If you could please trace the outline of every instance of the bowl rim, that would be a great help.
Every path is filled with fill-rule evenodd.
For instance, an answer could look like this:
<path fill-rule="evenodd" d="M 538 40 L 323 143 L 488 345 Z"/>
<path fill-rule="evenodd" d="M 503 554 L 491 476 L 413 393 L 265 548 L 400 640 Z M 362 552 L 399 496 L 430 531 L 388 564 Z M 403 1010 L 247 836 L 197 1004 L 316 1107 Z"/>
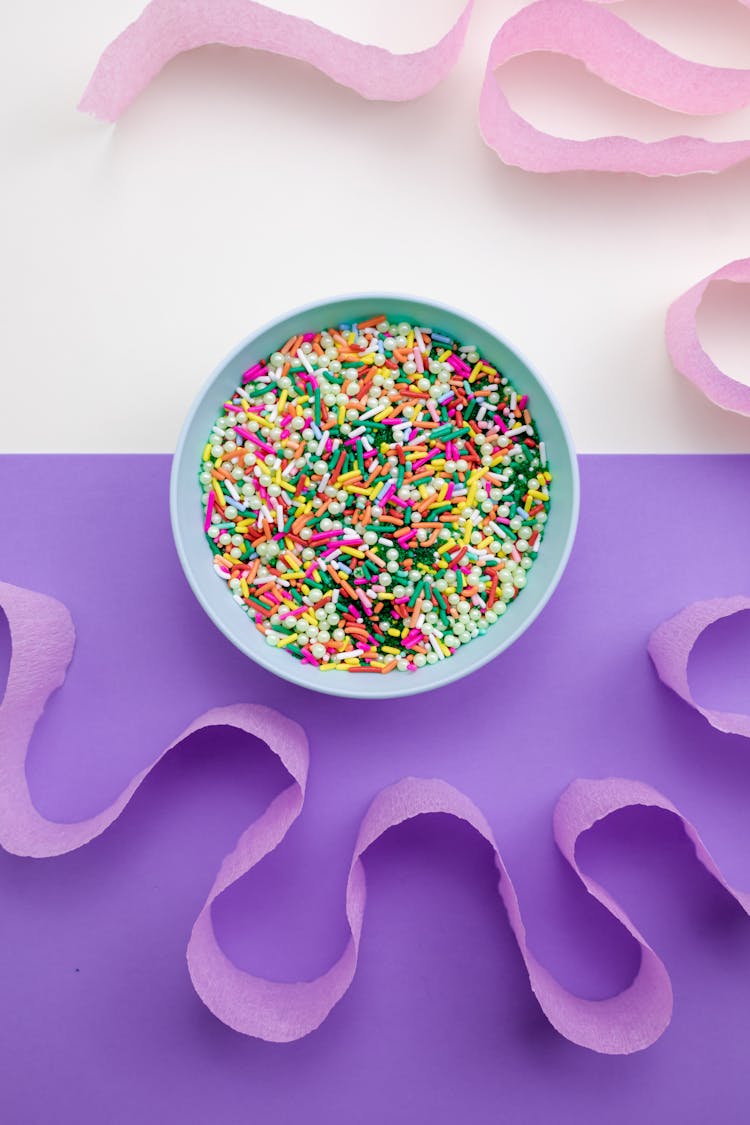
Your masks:
<path fill-rule="evenodd" d="M 568 423 L 555 395 L 527 357 L 501 333 L 481 319 L 453 305 L 407 292 L 377 290 L 333 294 L 289 309 L 256 327 L 224 356 L 201 385 L 190 406 L 181 427 L 172 457 L 169 488 L 170 521 L 173 539 L 182 570 L 195 597 L 211 621 L 230 642 L 250 660 L 295 686 L 333 697 L 360 699 L 390 699 L 420 694 L 446 687 L 480 669 L 506 651 L 534 622 L 548 603 L 558 585 L 568 563 L 577 531 L 580 512 L 580 475 L 576 450 Z M 468 666 L 447 671 L 438 683 L 422 683 L 418 674 L 382 677 L 399 683 L 377 685 L 378 691 L 357 688 L 358 677 L 349 676 L 344 690 L 335 686 L 338 677 L 320 675 L 320 683 L 301 682 L 295 671 L 296 661 L 288 661 L 291 668 L 277 667 L 261 648 L 258 654 L 249 652 L 216 614 L 205 597 L 183 541 L 178 514 L 178 479 L 188 437 L 194 416 L 212 386 L 227 366 L 259 336 L 273 329 L 290 318 L 316 311 L 327 305 L 354 300 L 408 302 L 422 304 L 472 323 L 495 339 L 524 365 L 542 387 L 560 426 L 571 470 L 570 518 L 558 562 L 545 588 L 525 617 L 503 637 L 502 647 L 488 651 Z"/>

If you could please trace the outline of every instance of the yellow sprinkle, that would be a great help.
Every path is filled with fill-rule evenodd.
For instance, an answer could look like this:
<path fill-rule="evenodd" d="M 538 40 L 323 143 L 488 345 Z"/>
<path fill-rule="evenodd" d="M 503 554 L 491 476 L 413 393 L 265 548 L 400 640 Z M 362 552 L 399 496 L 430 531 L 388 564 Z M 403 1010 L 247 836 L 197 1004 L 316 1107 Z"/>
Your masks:
<path fill-rule="evenodd" d="M 346 415 L 346 409 L 344 404 L 339 404 L 338 409 L 338 415 L 337 420 L 339 426 L 343 425 Z"/>
<path fill-rule="evenodd" d="M 277 642 L 276 648 L 282 648 L 289 644 L 293 643 L 297 639 L 295 633 L 292 633 Z"/>
<path fill-rule="evenodd" d="M 389 636 L 400 637 L 401 633 L 398 629 L 390 628 L 387 630 Z"/>
<path fill-rule="evenodd" d="M 356 558 L 362 559 L 366 557 L 363 552 L 353 547 L 341 546 L 340 549 L 343 553 L 350 555 Z"/>
<path fill-rule="evenodd" d="M 213 488 L 218 502 L 222 508 L 225 506 L 225 501 L 224 496 L 218 483 L 215 479 L 212 483 Z"/>
<path fill-rule="evenodd" d="M 249 589 L 244 575 L 240 580 L 240 586 L 243 597 L 247 598 L 249 595 Z"/>
<path fill-rule="evenodd" d="M 361 474 L 360 474 L 359 470 L 351 470 L 347 472 L 340 475 L 338 479 L 338 483 L 344 484 L 349 481 L 355 479 L 360 478 Z"/>
<path fill-rule="evenodd" d="M 472 383 L 479 375 L 483 369 L 483 365 L 480 360 L 474 367 L 471 372 L 469 378 L 469 382 Z"/>
<path fill-rule="evenodd" d="M 389 654 L 398 655 L 400 654 L 400 650 L 394 647 L 383 645 L 381 647 L 383 652 L 388 652 Z"/>
<path fill-rule="evenodd" d="M 211 444 L 207 443 L 204 448 L 202 458 L 204 462 L 209 460 L 211 455 Z"/>
<path fill-rule="evenodd" d="M 377 414 L 373 416 L 373 421 L 377 422 L 384 418 L 388 417 L 392 411 L 394 407 L 389 402 L 388 406 Z M 386 445 L 387 448 L 387 442 Z"/>
<path fill-rule="evenodd" d="M 278 413 L 281 414 L 286 404 L 288 396 L 288 389 L 285 387 L 282 391 L 279 397 L 278 402 Z"/>
<path fill-rule="evenodd" d="M 438 362 L 444 362 L 451 353 L 449 349 L 444 349 L 438 357 Z"/>
<path fill-rule="evenodd" d="M 447 540 L 443 546 L 439 548 L 437 553 L 440 555 L 444 554 L 452 550 L 456 545 L 456 541 L 452 538 Z"/>

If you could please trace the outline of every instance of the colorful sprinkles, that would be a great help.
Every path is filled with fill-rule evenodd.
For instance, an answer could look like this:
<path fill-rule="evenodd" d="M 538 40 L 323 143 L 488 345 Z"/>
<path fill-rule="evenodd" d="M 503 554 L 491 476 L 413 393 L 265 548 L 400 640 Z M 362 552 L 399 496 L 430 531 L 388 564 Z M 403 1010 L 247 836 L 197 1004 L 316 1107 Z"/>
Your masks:
<path fill-rule="evenodd" d="M 497 621 L 522 590 L 541 543 L 549 511 L 551 472 L 526 399 L 473 345 L 459 343 L 436 329 L 391 321 L 379 314 L 362 322 L 296 335 L 268 358 L 251 365 L 223 408 L 205 444 L 200 472 L 205 531 L 212 550 L 215 571 L 267 641 L 321 670 L 380 673 L 413 670 L 445 659 Z"/>

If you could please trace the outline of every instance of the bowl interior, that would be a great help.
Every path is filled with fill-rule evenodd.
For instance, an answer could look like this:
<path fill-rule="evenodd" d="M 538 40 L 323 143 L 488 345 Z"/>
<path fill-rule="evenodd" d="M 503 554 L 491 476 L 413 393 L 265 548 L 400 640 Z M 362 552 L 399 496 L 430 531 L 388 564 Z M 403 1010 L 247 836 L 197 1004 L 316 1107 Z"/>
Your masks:
<path fill-rule="evenodd" d="M 568 430 L 546 387 L 525 361 L 490 329 L 458 311 L 419 299 L 375 294 L 344 297 L 299 309 L 253 333 L 217 368 L 199 394 L 186 419 L 173 460 L 170 499 L 173 532 L 181 563 L 194 593 L 215 624 L 244 653 L 279 676 L 309 688 L 332 695 L 367 698 L 389 698 L 431 690 L 459 678 L 501 653 L 528 627 L 551 596 L 569 556 L 577 521 L 579 492 L 577 462 Z M 522 592 L 505 614 L 484 635 L 459 648 L 451 658 L 409 673 L 355 676 L 343 671 L 322 672 L 269 645 L 214 574 L 211 551 L 204 534 L 198 473 L 206 437 L 217 416 L 220 405 L 240 382 L 242 374 L 255 360 L 262 359 L 292 335 L 364 319 L 381 311 L 391 321 L 406 320 L 444 330 L 463 343 L 471 343 L 507 376 L 518 391 L 529 395 L 531 411 L 545 445 L 553 481 L 549 517 L 541 549 Z"/>

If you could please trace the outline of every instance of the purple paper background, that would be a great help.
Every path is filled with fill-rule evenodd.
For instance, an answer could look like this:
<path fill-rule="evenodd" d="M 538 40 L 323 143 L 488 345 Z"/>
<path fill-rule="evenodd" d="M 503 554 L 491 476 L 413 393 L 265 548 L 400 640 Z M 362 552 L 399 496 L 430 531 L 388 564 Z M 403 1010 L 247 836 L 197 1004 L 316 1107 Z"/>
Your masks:
<path fill-rule="evenodd" d="M 534 951 L 569 986 L 592 998 L 617 991 L 632 977 L 638 952 L 608 915 L 587 898 L 553 847 L 550 820 L 558 793 L 576 776 L 637 776 L 663 790 L 698 827 L 730 881 L 750 887 L 750 745 L 715 731 L 658 683 L 645 651 L 650 629 L 691 599 L 750 591 L 750 522 L 743 515 L 750 488 L 750 457 L 583 457 L 582 523 L 569 570 L 549 608 L 511 651 L 469 679 L 431 695 L 388 703 L 338 702 L 294 688 L 248 662 L 215 631 L 191 597 L 172 548 L 167 515 L 167 456 L 16 456 L 0 460 L 0 578 L 53 594 L 69 605 L 78 628 L 78 646 L 66 685 L 47 708 L 32 745 L 27 769 L 35 801 L 47 816 L 74 820 L 99 809 L 199 712 L 216 705 L 253 700 L 277 707 L 306 726 L 311 744 L 311 776 L 306 809 L 280 848 L 221 900 L 215 912 L 222 944 L 240 965 L 279 979 L 300 979 L 324 971 L 343 945 L 343 884 L 359 821 L 375 791 L 404 774 L 444 777 L 467 792 L 486 813 L 516 883 Z M 283 770 L 262 747 L 236 734 L 200 734 L 165 761 L 106 836 L 75 854 L 40 862 L 0 854 L 0 1120 L 11 1125 L 314 1123 L 437 1122 L 746 1122 L 750 987 L 750 922 L 698 865 L 676 821 L 659 812 L 626 811 L 588 833 L 578 852 L 588 870 L 615 894 L 668 965 L 675 991 L 675 1018 L 663 1038 L 647 1052 L 625 1058 L 598 1056 L 569 1044 L 549 1027 L 532 997 L 499 900 L 489 852 L 469 830 L 443 817 L 430 817 L 393 831 L 366 856 L 369 898 L 358 974 L 350 991 L 319 1031 L 294 1045 L 271 1045 L 239 1037 L 212 1017 L 192 991 L 184 959 L 188 933 L 223 853 L 284 783 Z M 702 703 L 750 709 L 750 619 L 713 626 L 691 662 L 691 679 Z M 0 686 L 9 660 L 7 630 L 0 614 Z"/>

